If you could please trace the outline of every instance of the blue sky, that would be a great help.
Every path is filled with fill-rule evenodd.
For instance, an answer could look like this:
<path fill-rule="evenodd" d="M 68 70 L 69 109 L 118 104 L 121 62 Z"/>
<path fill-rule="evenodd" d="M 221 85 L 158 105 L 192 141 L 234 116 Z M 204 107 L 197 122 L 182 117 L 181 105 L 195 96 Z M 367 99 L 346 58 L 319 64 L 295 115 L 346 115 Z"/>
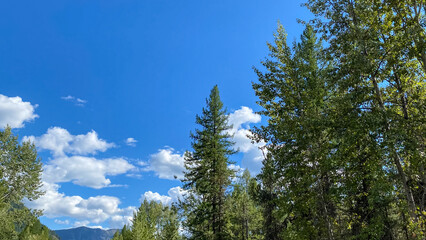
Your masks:
<path fill-rule="evenodd" d="M 175 0 L 127 1 L 53 1 L 0 1 L 0 125 L 10 124 L 21 139 L 34 141 L 44 164 L 43 178 L 46 195 L 28 206 L 45 210 L 41 221 L 53 230 L 83 225 L 117 228 L 128 222 L 134 208 L 139 206 L 141 197 L 161 201 L 167 204 L 177 199 L 182 193 L 180 181 L 172 179 L 182 171 L 183 152 L 190 149 L 189 133 L 196 128 L 195 115 L 200 113 L 211 88 L 217 84 L 234 126 L 232 132 L 241 152 L 233 157 L 239 167 L 248 168 L 254 173 L 260 168 L 260 155 L 256 145 L 251 145 L 246 137 L 249 127 L 263 122 L 253 111 L 259 110 L 251 83 L 257 79 L 251 67 L 260 67 L 260 61 L 268 55 L 267 42 L 272 42 L 278 20 L 284 25 L 291 41 L 297 39 L 303 30 L 296 18 L 307 20 L 311 17 L 307 9 L 300 6 L 303 1 L 224 1 Z"/>

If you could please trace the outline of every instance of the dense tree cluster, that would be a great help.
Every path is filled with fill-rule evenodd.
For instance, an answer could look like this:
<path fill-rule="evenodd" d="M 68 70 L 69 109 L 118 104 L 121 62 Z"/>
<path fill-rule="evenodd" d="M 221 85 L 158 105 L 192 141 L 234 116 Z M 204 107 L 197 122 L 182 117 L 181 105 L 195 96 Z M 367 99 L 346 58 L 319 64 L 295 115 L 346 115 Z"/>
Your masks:
<path fill-rule="evenodd" d="M 115 240 L 131 240 L 135 239 L 150 240 L 177 240 L 181 239 L 179 232 L 179 224 L 177 216 L 177 211 L 174 207 L 164 206 L 160 203 L 144 200 L 138 210 L 134 214 L 131 226 L 124 226 L 121 232 L 117 231 L 113 238 Z"/>
<path fill-rule="evenodd" d="M 268 142 L 267 153 L 262 172 L 259 177 L 265 210 L 265 233 L 268 239 L 424 239 L 426 230 L 426 186 L 425 157 L 426 115 L 425 109 L 426 87 L 425 1 L 370 1 L 310 0 L 306 5 L 317 17 L 308 24 L 299 43 L 288 46 L 284 29 L 280 27 L 275 37 L 275 43 L 269 45 L 271 53 L 269 59 L 263 62 L 264 71 L 256 70 L 260 80 L 253 85 L 259 100 L 258 104 L 263 107 L 262 114 L 268 117 L 268 125 L 255 129 L 256 139 Z M 315 36 L 316 31 L 325 42 L 325 50 Z"/>

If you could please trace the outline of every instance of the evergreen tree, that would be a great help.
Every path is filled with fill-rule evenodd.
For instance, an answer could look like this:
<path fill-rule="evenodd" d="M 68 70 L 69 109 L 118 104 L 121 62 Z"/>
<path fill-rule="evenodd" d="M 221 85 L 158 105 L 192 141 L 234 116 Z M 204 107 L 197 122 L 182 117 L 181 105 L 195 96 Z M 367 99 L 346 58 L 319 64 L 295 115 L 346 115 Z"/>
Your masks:
<path fill-rule="evenodd" d="M 120 231 L 117 231 L 114 235 L 112 239 L 113 240 L 123 240 L 123 237 L 120 233 Z"/>
<path fill-rule="evenodd" d="M 218 87 L 216 85 L 211 91 L 209 98 L 206 100 L 207 106 L 203 110 L 201 116 L 196 115 L 196 122 L 202 129 L 196 129 L 195 134 L 191 134 L 193 152 L 187 152 L 185 155 L 185 165 L 186 169 L 184 182 L 185 182 L 184 188 L 190 191 L 191 195 L 186 199 L 185 207 L 185 224 L 191 239 L 213 239 L 217 240 L 226 238 L 226 230 L 225 203 L 226 191 L 231 181 L 230 179 L 234 172 L 228 168 L 229 161 L 228 156 L 234 153 L 231 147 L 233 143 L 229 140 L 230 136 L 227 131 L 231 128 L 228 124 L 228 117 L 220 99 Z"/>
<path fill-rule="evenodd" d="M 240 175 L 237 181 L 233 186 L 233 190 L 227 200 L 229 210 L 230 209 L 235 209 L 234 211 L 230 211 L 229 218 L 229 227 L 231 234 L 231 239 L 242 240 L 260 240 L 264 239 L 262 229 L 263 220 L 261 207 L 257 203 L 253 191 L 257 191 L 257 183 L 255 179 L 251 178 L 250 173 L 246 168 L 241 177 Z"/>
<path fill-rule="evenodd" d="M 125 225 L 122 230 L 120 235 L 122 236 L 123 240 L 133 240 L 132 232 L 130 228 L 126 225 Z"/>
<path fill-rule="evenodd" d="M 331 191 L 333 187 L 330 180 L 334 170 L 328 159 L 332 151 L 330 143 L 326 114 L 328 94 L 325 81 L 325 76 L 328 65 L 321 57 L 321 46 L 317 41 L 312 27 L 307 26 L 302 35 L 300 43 L 296 44 L 291 49 L 287 44 L 286 34 L 281 24 L 275 37 L 275 45 L 269 44 L 271 58 L 263 63 L 267 70 L 266 74 L 256 69 L 260 82 L 252 85 L 260 99 L 258 103 L 266 110 L 260 112 L 269 118 L 268 125 L 254 130 L 257 140 L 268 142 L 267 149 L 267 155 L 262 172 L 259 176 L 262 182 L 262 195 L 265 212 L 265 233 L 270 239 L 291 238 L 303 239 L 322 238 L 327 237 L 333 239 L 333 230 L 331 225 L 335 214 L 335 204 L 331 200 Z"/>

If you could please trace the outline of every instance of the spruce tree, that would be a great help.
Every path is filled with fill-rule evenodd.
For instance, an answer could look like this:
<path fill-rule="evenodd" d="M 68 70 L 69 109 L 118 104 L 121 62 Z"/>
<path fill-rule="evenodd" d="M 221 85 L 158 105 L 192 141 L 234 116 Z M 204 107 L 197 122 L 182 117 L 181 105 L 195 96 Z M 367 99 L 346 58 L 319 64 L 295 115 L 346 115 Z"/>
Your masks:
<path fill-rule="evenodd" d="M 211 91 L 209 98 L 206 101 L 207 106 L 203 108 L 201 116 L 196 115 L 196 122 L 200 127 L 200 129 L 196 129 L 194 134 L 191 133 L 193 152 L 187 152 L 185 155 L 185 165 L 186 169 L 184 182 L 185 182 L 184 188 L 190 191 L 191 195 L 187 198 L 187 202 L 184 207 L 186 211 L 185 222 L 186 227 L 191 239 L 213 239 L 218 240 L 226 238 L 225 200 L 226 191 L 231 182 L 230 178 L 235 174 L 228 166 L 231 163 L 228 157 L 235 152 L 231 148 L 233 144 L 227 131 L 231 128 L 228 124 L 228 117 L 220 99 L 218 87 L 216 85 Z"/>

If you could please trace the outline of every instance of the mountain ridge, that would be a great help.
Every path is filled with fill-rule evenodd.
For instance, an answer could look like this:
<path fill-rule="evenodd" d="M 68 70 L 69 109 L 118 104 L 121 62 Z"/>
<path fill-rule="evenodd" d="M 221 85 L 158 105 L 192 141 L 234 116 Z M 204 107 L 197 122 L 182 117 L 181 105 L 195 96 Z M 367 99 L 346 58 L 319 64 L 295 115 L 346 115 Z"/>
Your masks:
<path fill-rule="evenodd" d="M 106 230 L 99 228 L 92 228 L 86 227 L 82 226 L 84 227 L 80 227 L 68 229 L 55 230 L 54 232 L 60 237 L 60 240 L 109 240 L 113 238 L 113 236 L 118 229 L 112 229 Z"/>

